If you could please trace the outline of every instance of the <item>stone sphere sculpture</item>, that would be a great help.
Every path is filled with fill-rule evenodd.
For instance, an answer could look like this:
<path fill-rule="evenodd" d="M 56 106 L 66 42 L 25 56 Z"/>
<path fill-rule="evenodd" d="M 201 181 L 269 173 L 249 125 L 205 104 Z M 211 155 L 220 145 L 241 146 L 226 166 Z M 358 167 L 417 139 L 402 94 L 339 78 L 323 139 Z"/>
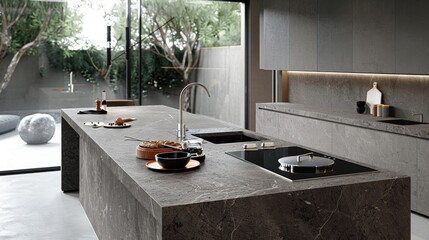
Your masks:
<path fill-rule="evenodd" d="M 18 127 L 18 131 L 20 138 L 28 144 L 44 144 L 48 142 L 53 136 L 55 132 L 55 120 L 51 115 L 47 114 L 42 114 L 38 113 L 36 114 L 30 115 L 23 118 L 20 122 Z"/>

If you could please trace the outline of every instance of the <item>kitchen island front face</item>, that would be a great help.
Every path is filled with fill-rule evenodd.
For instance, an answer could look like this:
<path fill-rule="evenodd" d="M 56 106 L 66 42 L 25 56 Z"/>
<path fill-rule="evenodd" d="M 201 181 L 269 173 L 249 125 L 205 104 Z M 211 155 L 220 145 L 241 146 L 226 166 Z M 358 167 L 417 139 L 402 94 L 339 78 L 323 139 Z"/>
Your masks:
<path fill-rule="evenodd" d="M 222 144 L 203 143 L 206 161 L 197 169 L 185 172 L 163 173 L 152 171 L 145 167 L 146 161 L 135 158 L 137 142 L 124 141 L 124 135 L 147 140 L 176 140 L 175 130 L 178 122 L 178 110 L 163 106 L 109 108 L 108 115 L 77 115 L 78 109 L 66 109 L 62 111 L 63 123 L 63 139 L 76 139 L 77 135 L 79 140 L 78 155 L 76 147 L 66 148 L 71 143 L 63 142 L 63 161 L 62 165 L 63 179 L 78 179 L 79 186 L 66 181 L 67 190 L 79 189 L 81 202 L 98 236 L 104 239 L 128 238 L 133 239 L 270 239 L 290 238 L 295 239 L 343 239 L 345 235 L 356 239 L 367 238 L 407 239 L 410 235 L 409 178 L 384 170 L 373 173 L 292 183 L 281 177 L 228 155 L 224 152 L 242 150 L 242 143 Z M 184 119 L 191 131 L 223 130 L 228 129 L 243 130 L 208 117 L 185 113 Z M 137 117 L 130 128 L 116 129 L 84 127 L 84 122 L 97 121 L 110 122 L 119 117 Z M 287 142 L 271 139 L 278 146 L 290 146 Z M 79 167 L 78 177 L 72 168 L 77 162 Z"/>
<path fill-rule="evenodd" d="M 429 166 L 428 162 L 429 155 L 427 150 L 429 145 L 429 124 L 405 125 L 388 124 L 380 121 L 387 118 L 375 117 L 369 114 L 348 113 L 306 105 L 291 103 L 259 103 L 257 111 L 257 132 L 292 142 L 298 143 L 318 150 L 328 152 L 338 156 L 346 157 L 362 163 L 391 170 L 411 177 L 411 210 L 429 217 Z"/>

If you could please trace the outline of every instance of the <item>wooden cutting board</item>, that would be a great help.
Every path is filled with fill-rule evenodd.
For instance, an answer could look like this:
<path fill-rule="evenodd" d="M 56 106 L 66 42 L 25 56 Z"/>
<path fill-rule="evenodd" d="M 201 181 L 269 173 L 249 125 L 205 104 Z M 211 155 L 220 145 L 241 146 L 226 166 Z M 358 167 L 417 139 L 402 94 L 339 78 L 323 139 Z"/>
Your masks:
<path fill-rule="evenodd" d="M 371 89 L 367 92 L 367 96 L 366 101 L 369 107 L 371 115 L 373 112 L 372 105 L 377 104 L 381 104 L 382 94 L 378 89 L 377 86 L 377 82 L 374 82 L 373 84 L 373 88 Z"/>
<path fill-rule="evenodd" d="M 154 160 L 156 154 L 161 153 L 177 151 L 177 150 L 170 148 L 164 147 L 166 148 L 148 148 L 140 147 L 139 144 L 136 148 L 136 157 L 140 159 L 150 160 Z"/>

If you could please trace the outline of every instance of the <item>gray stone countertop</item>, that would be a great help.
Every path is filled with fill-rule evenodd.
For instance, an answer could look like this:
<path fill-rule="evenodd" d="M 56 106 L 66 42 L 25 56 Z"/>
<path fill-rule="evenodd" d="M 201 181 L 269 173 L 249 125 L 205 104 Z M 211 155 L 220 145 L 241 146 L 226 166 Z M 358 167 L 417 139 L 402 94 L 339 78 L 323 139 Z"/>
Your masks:
<path fill-rule="evenodd" d="M 367 114 L 349 113 L 338 111 L 300 104 L 290 103 L 258 103 L 257 108 L 283 113 L 311 118 L 321 120 L 344 124 L 376 130 L 420 138 L 427 139 L 429 140 L 429 124 L 407 125 L 396 125 L 387 123 L 377 122 L 381 120 L 397 119 L 392 117 L 385 118 L 372 116 L 371 114 Z"/>
<path fill-rule="evenodd" d="M 99 146 L 109 157 L 102 159 L 109 168 L 139 201 L 146 201 L 149 196 L 153 213 L 162 208 L 205 202 L 216 201 L 305 190 L 394 179 L 405 177 L 396 173 L 380 169 L 379 172 L 296 182 L 291 182 L 284 178 L 254 165 L 224 154 L 228 151 L 242 150 L 242 143 L 224 144 L 214 144 L 204 141 L 203 146 L 206 158 L 199 168 L 190 171 L 169 173 L 153 171 L 145 167 L 146 161 L 135 157 L 136 148 L 139 142 L 135 141 L 125 141 L 124 135 L 147 140 L 176 140 L 175 131 L 178 121 L 178 110 L 164 106 L 135 106 L 131 107 L 110 107 L 107 115 L 77 114 L 80 109 L 62 109 L 62 118 L 80 135 L 85 135 Z M 190 130 L 194 129 L 208 129 L 220 131 L 227 129 L 245 130 L 209 117 L 184 112 L 184 121 Z M 97 121 L 110 122 L 119 117 L 137 117 L 136 121 L 131 122 L 132 126 L 128 128 L 115 129 L 86 127 L 83 122 Z M 275 142 L 277 146 L 297 145 L 282 141 L 258 134 Z"/>

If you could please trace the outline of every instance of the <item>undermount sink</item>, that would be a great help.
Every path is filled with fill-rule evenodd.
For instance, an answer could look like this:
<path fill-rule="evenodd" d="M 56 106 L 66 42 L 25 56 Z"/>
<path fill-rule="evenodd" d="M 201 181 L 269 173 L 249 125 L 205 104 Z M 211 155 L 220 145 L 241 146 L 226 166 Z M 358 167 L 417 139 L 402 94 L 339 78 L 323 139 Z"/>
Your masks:
<path fill-rule="evenodd" d="M 387 124 L 404 125 L 412 125 L 427 124 L 427 123 L 415 121 L 402 119 L 395 119 L 391 120 L 382 120 L 377 122 L 389 123 Z"/>
<path fill-rule="evenodd" d="M 258 136 L 243 132 L 244 131 L 233 131 L 231 132 L 221 132 L 205 133 L 191 134 L 194 136 L 215 144 L 235 143 L 238 142 L 245 142 L 258 141 L 265 140 L 267 139 Z"/>

